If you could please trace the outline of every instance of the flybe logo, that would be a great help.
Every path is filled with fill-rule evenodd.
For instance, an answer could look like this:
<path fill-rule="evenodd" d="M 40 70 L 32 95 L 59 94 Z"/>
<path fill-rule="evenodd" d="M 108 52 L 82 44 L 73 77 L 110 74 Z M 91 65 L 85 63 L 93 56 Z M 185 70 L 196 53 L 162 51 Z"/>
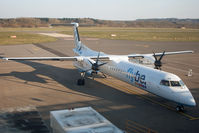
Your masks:
<path fill-rule="evenodd" d="M 146 77 L 143 73 L 142 75 L 139 70 L 138 70 L 134 72 L 133 69 L 134 68 L 129 68 L 127 72 L 127 76 L 126 76 L 129 80 L 130 78 L 130 81 L 135 83 L 135 85 L 139 87 L 146 88 L 146 80 L 145 82 Z"/>

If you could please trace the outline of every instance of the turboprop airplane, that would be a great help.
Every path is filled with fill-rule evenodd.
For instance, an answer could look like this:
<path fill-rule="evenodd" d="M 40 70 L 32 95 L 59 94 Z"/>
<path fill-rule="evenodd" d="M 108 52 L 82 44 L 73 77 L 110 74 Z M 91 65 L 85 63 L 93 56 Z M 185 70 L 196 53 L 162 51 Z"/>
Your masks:
<path fill-rule="evenodd" d="M 183 82 L 178 76 L 171 73 L 167 72 L 161 70 L 162 63 L 161 61 L 164 55 L 168 55 L 189 53 L 193 53 L 193 51 L 186 51 L 168 52 L 148 54 L 141 54 L 119 55 L 109 55 L 102 52 L 98 52 L 90 49 L 81 42 L 78 31 L 78 23 L 73 23 L 74 35 L 75 47 L 73 50 L 77 56 L 71 57 L 25 57 L 1 58 L 7 60 L 53 60 L 74 61 L 74 65 L 80 72 L 81 78 L 76 81 L 78 85 L 85 85 L 85 79 L 86 75 L 93 77 L 100 72 L 105 76 L 105 74 L 111 76 L 128 83 L 139 88 L 159 96 L 177 103 L 178 104 L 176 108 L 177 111 L 184 111 L 184 105 L 189 106 L 196 106 L 196 103 L 191 93 L 187 87 Z"/>

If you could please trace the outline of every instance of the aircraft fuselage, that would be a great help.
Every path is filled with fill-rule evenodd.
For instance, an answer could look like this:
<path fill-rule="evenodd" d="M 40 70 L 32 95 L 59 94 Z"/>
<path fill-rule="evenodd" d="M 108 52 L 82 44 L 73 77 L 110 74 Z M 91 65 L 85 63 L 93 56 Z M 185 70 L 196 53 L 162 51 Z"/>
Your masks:
<path fill-rule="evenodd" d="M 106 74 L 111 76 L 128 83 L 134 86 L 154 94 L 170 100 L 183 105 L 194 106 L 196 105 L 193 97 L 186 85 L 185 85 L 179 77 L 173 74 L 159 70 L 154 69 L 152 68 L 122 60 L 120 62 L 119 60 L 115 61 L 113 60 L 107 64 L 100 67 L 100 71 Z M 161 84 L 162 81 L 168 81 L 169 84 Z M 173 82 L 177 82 L 174 85 Z"/>

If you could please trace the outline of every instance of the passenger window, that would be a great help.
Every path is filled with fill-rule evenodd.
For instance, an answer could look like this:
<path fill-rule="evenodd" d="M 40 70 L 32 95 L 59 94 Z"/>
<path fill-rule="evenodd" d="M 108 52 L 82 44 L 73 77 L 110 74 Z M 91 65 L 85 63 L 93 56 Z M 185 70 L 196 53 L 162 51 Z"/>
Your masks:
<path fill-rule="evenodd" d="M 181 86 L 179 82 L 177 81 L 170 81 L 171 85 L 172 86 L 177 87 Z"/>
<path fill-rule="evenodd" d="M 169 86 L 170 86 L 169 81 L 165 80 L 161 80 L 160 85 Z"/>

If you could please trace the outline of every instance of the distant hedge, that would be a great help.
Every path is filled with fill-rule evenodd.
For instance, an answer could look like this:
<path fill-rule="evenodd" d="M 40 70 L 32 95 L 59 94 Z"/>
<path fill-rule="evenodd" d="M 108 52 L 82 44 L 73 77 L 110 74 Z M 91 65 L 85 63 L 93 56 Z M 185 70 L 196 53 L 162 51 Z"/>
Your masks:
<path fill-rule="evenodd" d="M 199 29 L 199 19 L 178 19 L 174 18 L 158 19 L 140 19 L 133 21 L 120 21 L 102 20 L 90 18 L 17 18 L 3 19 L 4 18 L 0 19 L 0 27 L 39 27 L 58 26 L 69 26 L 71 22 L 76 22 L 80 23 L 80 26 L 97 26 L 102 27 L 100 26 L 117 27 L 125 27 L 152 28 L 186 28 Z"/>

